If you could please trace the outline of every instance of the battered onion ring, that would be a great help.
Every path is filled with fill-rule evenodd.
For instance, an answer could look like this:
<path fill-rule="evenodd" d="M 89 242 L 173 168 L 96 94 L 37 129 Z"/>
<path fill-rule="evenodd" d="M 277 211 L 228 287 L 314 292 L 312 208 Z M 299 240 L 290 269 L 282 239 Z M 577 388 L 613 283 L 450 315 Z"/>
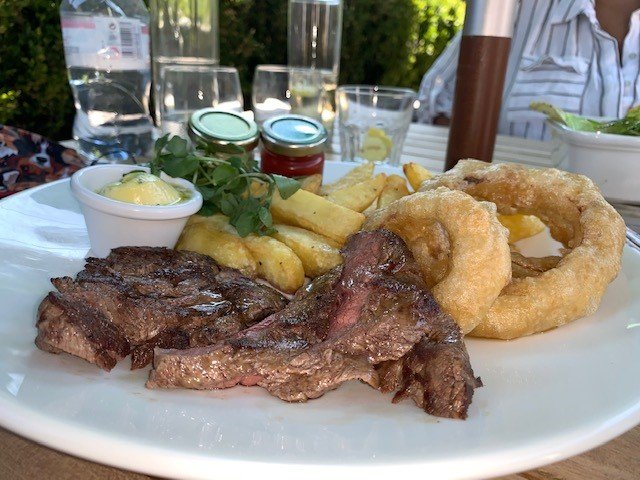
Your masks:
<path fill-rule="evenodd" d="M 534 257 L 526 257 L 517 252 L 512 251 L 512 279 L 517 278 L 522 278 L 534 276 L 538 276 L 551 269 L 556 267 L 562 257 L 558 256 Z"/>
<path fill-rule="evenodd" d="M 511 257 L 507 241 L 508 231 L 498 222 L 493 204 L 479 203 L 467 194 L 443 188 L 432 191 L 418 193 L 399 199 L 383 209 L 373 212 L 362 228 L 369 230 L 385 227 L 403 238 L 414 255 L 434 296 L 442 308 L 454 318 L 465 334 L 477 326 L 511 277 Z M 441 265 L 446 264 L 446 269 L 434 268 L 434 263 Z M 440 271 L 439 278 L 434 278 L 433 271 Z"/>
<path fill-rule="evenodd" d="M 511 164 L 492 165 L 475 160 L 459 161 L 455 168 L 422 184 L 420 191 L 438 190 L 442 186 L 466 192 L 477 199 L 495 203 L 500 214 L 520 213 L 536 215 L 549 226 L 552 236 L 571 250 L 552 268 L 534 277 L 514 278 L 489 310 L 485 319 L 471 332 L 473 336 L 510 339 L 547 330 L 567 323 L 596 311 L 607 286 L 617 275 L 620 269 L 622 251 L 625 240 L 625 225 L 619 214 L 605 201 L 596 185 L 586 177 L 553 169 L 533 169 Z"/>

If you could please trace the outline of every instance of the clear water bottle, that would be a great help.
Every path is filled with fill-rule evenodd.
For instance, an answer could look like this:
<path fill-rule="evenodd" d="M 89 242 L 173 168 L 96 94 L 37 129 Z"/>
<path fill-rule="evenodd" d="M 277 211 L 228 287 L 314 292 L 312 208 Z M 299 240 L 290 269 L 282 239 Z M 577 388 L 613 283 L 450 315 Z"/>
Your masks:
<path fill-rule="evenodd" d="M 150 152 L 153 141 L 153 125 L 149 112 L 150 74 L 149 30 L 149 14 L 142 0 L 63 0 L 60 6 L 61 23 L 66 63 L 76 109 L 73 133 L 82 153 L 92 160 L 112 162 L 129 162 Z"/>
<path fill-rule="evenodd" d="M 207 67 L 213 67 L 219 64 L 219 41 L 218 0 L 183 0 L 179 2 L 172 0 L 149 0 L 152 18 L 151 27 L 151 38 L 153 46 L 153 80 L 155 115 L 157 126 L 163 126 L 163 122 L 183 122 L 179 114 L 175 117 L 166 110 L 173 110 L 172 99 L 165 87 L 175 87 L 169 77 L 177 71 L 194 72 L 200 71 L 205 72 Z"/>

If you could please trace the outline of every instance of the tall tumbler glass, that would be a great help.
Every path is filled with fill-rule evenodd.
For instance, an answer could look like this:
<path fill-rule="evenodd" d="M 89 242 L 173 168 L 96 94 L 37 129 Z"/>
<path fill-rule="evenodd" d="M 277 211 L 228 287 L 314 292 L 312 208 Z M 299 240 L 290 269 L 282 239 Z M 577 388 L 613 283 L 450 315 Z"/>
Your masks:
<path fill-rule="evenodd" d="M 320 70 L 322 76 L 324 93 L 323 102 L 322 121 L 331 138 L 333 124 L 335 117 L 335 91 L 338 83 L 341 43 L 343 4 L 342 0 L 289 0 L 288 19 L 288 64 L 293 67 L 306 67 Z"/>
<path fill-rule="evenodd" d="M 219 51 L 218 0 L 150 0 L 151 18 L 151 33 L 154 104 L 155 108 L 156 124 L 161 127 L 162 119 L 162 104 L 161 93 L 165 75 L 164 70 L 166 66 L 214 66 L 219 64 Z"/>
<path fill-rule="evenodd" d="M 187 138 L 187 124 L 190 114 L 202 108 L 213 107 L 242 113 L 244 104 L 237 68 L 217 66 L 213 67 L 201 66 L 180 66 L 166 65 L 164 69 L 164 75 L 160 97 L 160 109 L 163 120 L 161 128 L 163 134 L 169 133 Z"/>

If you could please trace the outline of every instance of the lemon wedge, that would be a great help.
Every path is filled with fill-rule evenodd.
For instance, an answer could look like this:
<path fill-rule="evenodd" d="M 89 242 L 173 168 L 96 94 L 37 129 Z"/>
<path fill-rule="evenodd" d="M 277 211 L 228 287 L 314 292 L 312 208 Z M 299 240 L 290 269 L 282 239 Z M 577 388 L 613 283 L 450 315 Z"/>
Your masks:
<path fill-rule="evenodd" d="M 381 161 L 388 157 L 394 142 L 391 139 L 381 128 L 372 127 L 368 130 L 359 153 L 362 158 L 371 161 Z"/>

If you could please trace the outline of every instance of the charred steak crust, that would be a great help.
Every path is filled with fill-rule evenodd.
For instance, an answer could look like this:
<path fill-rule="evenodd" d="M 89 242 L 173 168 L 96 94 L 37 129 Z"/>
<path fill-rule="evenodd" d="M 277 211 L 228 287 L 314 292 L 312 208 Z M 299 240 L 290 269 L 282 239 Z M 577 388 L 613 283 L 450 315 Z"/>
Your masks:
<path fill-rule="evenodd" d="M 51 281 L 59 291 L 50 293 L 40 306 L 37 324 L 38 329 L 37 346 L 46 351 L 71 353 L 108 370 L 131 351 L 132 355 L 132 368 L 140 368 L 151 362 L 154 348 L 184 348 L 210 344 L 250 326 L 284 307 L 286 299 L 275 290 L 257 283 L 234 270 L 220 268 L 211 258 L 195 253 L 148 247 L 123 247 L 115 249 L 104 259 L 88 258 L 85 268 L 74 280 L 68 277 L 55 278 Z M 116 350 L 109 346 L 114 342 L 118 343 Z"/>
<path fill-rule="evenodd" d="M 465 419 L 473 397 L 474 389 L 483 386 L 480 378 L 474 376 L 463 342 L 442 342 L 425 337 L 404 357 L 395 361 L 383 362 L 376 367 L 380 380 L 380 390 L 384 392 L 397 391 L 393 399 L 395 403 L 407 398 L 413 399 L 416 404 L 428 413 L 441 417 Z"/>
<path fill-rule="evenodd" d="M 112 323 L 101 311 L 83 303 L 71 301 L 59 293 L 51 291 L 39 306 L 38 315 L 36 345 L 43 350 L 55 353 L 65 351 L 93 363 L 106 370 L 111 370 L 117 362 L 129 354 L 130 346 L 121 329 Z"/>
<path fill-rule="evenodd" d="M 480 385 L 473 374 L 459 328 L 451 318 L 442 312 L 424 284 L 417 265 L 403 241 L 389 231 L 379 230 L 372 232 L 360 232 L 352 236 L 343 250 L 344 265 L 316 279 L 307 287 L 300 290 L 286 307 L 257 324 L 211 346 L 183 351 L 157 351 L 147 385 L 151 388 L 184 388 L 207 389 L 232 387 L 236 385 L 259 385 L 284 401 L 301 401 L 318 397 L 347 380 L 358 379 L 384 391 L 398 391 L 394 401 L 409 397 L 430 414 L 465 419 L 474 388 Z"/>

